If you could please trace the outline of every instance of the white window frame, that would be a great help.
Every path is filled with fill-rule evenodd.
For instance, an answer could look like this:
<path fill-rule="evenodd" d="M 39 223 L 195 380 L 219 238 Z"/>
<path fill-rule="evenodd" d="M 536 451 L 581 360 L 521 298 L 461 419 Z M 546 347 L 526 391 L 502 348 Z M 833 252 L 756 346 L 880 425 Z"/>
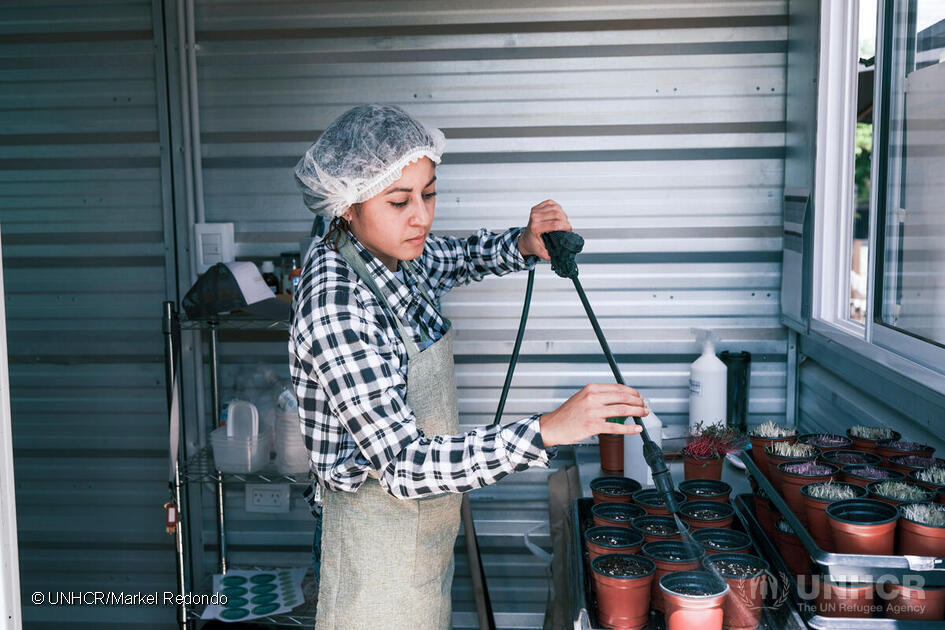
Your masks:
<path fill-rule="evenodd" d="M 888 165 L 878 163 L 875 151 L 871 179 L 867 310 L 864 325 L 849 319 L 849 279 L 855 194 L 853 177 L 858 44 L 859 2 L 822 2 L 821 9 L 814 206 L 812 250 L 813 284 L 810 330 L 937 392 L 945 394 L 945 350 L 888 327 L 874 324 L 877 219 L 878 215 L 877 180 L 879 169 Z M 885 96 L 881 96 L 885 0 L 878 0 L 874 105 L 873 118 L 878 125 L 882 120 Z"/>

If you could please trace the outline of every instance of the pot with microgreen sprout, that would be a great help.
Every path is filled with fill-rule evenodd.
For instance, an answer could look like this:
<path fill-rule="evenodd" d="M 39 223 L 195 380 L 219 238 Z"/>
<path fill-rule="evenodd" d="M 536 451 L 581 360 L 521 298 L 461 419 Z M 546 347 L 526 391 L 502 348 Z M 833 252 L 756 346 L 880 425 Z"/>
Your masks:
<path fill-rule="evenodd" d="M 803 575 L 809 575 L 811 571 L 810 556 L 803 544 L 790 525 L 783 519 L 778 519 L 774 526 L 775 536 L 775 544 L 785 563 L 790 572 L 796 576 Z"/>
<path fill-rule="evenodd" d="M 878 441 L 876 445 L 876 454 L 883 459 L 882 466 L 888 466 L 890 458 L 905 455 L 910 455 L 931 458 L 934 452 L 934 447 L 916 442 L 896 439 Z"/>
<path fill-rule="evenodd" d="M 748 437 L 751 444 L 750 455 L 763 475 L 768 475 L 768 468 L 766 454 L 764 449 L 771 444 L 778 442 L 795 442 L 797 438 L 796 429 L 779 426 L 770 420 L 757 426 L 749 432 Z"/>
<path fill-rule="evenodd" d="M 934 457 L 927 457 L 920 455 L 897 455 L 889 458 L 887 465 L 888 468 L 904 473 L 908 476 L 910 472 L 935 467 L 945 467 L 945 459 Z"/>
<path fill-rule="evenodd" d="M 798 443 L 777 442 L 765 447 L 766 456 L 768 464 L 768 477 L 772 484 L 779 492 L 783 492 L 782 487 L 782 477 L 778 467 L 781 463 L 795 463 L 812 462 L 819 456 L 820 452 L 818 448 L 808 444 Z"/>
<path fill-rule="evenodd" d="M 899 554 L 945 557 L 945 506 L 937 503 L 925 502 L 921 503 L 903 503 L 898 506 L 900 516 L 898 545 L 897 549 Z"/>
<path fill-rule="evenodd" d="M 945 466 L 934 466 L 921 470 L 915 470 L 908 473 L 907 478 L 910 481 L 934 491 L 939 491 L 945 488 Z"/>
<path fill-rule="evenodd" d="M 826 482 L 835 479 L 839 472 L 839 468 L 835 465 L 812 461 L 805 461 L 801 462 L 787 462 L 777 465 L 781 480 L 782 497 L 803 525 L 807 526 L 808 519 L 800 490 L 803 485 L 818 482 Z"/>
<path fill-rule="evenodd" d="M 901 440 L 901 434 L 887 427 L 859 425 L 855 425 L 847 429 L 847 434 L 853 441 L 853 449 L 872 453 L 876 453 L 876 445 L 878 441 L 889 439 Z"/>
<path fill-rule="evenodd" d="M 879 481 L 868 484 L 867 488 L 869 497 L 896 506 L 902 503 L 921 502 L 926 502 L 934 499 L 934 491 L 905 481 Z"/>
<path fill-rule="evenodd" d="M 812 537 L 821 549 L 832 552 L 835 548 L 832 532 L 826 514 L 826 509 L 829 504 L 841 500 L 865 497 L 868 493 L 865 488 L 855 484 L 833 481 L 811 483 L 801 486 L 800 491 L 807 519 L 807 526 Z"/>
<path fill-rule="evenodd" d="M 902 473 L 883 467 L 868 465 L 849 465 L 841 468 L 841 480 L 846 482 L 855 484 L 866 488 L 868 484 L 877 481 L 902 481 L 906 477 Z"/>
<path fill-rule="evenodd" d="M 815 446 L 823 453 L 852 448 L 852 439 L 843 435 L 828 433 L 808 433 L 799 436 L 797 441 Z"/>
<path fill-rule="evenodd" d="M 823 452 L 819 459 L 824 462 L 836 465 L 841 467 L 849 465 L 868 465 L 879 466 L 882 461 L 880 457 L 872 453 L 850 449 L 842 449 L 840 450 Z"/>
<path fill-rule="evenodd" d="M 700 422 L 687 437 L 687 442 L 682 451 L 684 466 L 684 479 L 709 479 L 720 480 L 723 458 L 729 453 L 735 452 L 744 448 L 745 443 L 744 436 L 738 431 L 719 424 L 704 426 Z"/>

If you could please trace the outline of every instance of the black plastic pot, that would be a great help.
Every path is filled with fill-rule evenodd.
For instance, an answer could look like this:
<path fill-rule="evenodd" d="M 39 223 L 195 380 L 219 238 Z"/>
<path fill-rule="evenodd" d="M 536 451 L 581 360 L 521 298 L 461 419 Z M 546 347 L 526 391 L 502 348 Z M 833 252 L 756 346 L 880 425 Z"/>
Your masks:
<path fill-rule="evenodd" d="M 591 513 L 596 526 L 606 526 L 631 527 L 631 520 L 647 513 L 642 507 L 628 503 L 616 503 L 609 502 L 593 505 L 591 508 Z"/>
<path fill-rule="evenodd" d="M 641 484 L 637 481 L 626 477 L 612 476 L 604 476 L 593 479 L 590 483 L 590 488 L 594 498 L 594 503 L 609 502 L 621 502 L 630 503 L 632 500 L 632 494 L 642 488 Z"/>
<path fill-rule="evenodd" d="M 689 501 L 702 500 L 721 502 L 727 502 L 732 491 L 732 487 L 727 483 L 719 480 L 709 479 L 688 479 L 679 483 L 677 487 L 686 497 Z"/>
<path fill-rule="evenodd" d="M 822 453 L 830 452 L 838 450 L 849 450 L 853 443 L 851 438 L 845 435 L 824 433 L 811 433 L 803 434 L 798 437 L 798 442 L 806 443 L 821 449 Z M 836 438 L 836 440 L 827 444 L 818 443 L 817 440 L 822 436 Z"/>
<path fill-rule="evenodd" d="M 692 531 L 691 537 L 703 547 L 707 556 L 711 555 L 736 553 L 745 554 L 751 553 L 752 547 L 752 540 L 746 533 L 728 528 L 703 528 Z"/>
<path fill-rule="evenodd" d="M 633 501 L 638 505 L 643 507 L 647 513 L 654 515 L 670 515 L 665 506 L 665 500 L 662 494 L 656 489 L 643 489 L 636 492 L 632 495 Z M 685 497 L 680 491 L 673 491 L 678 505 L 685 501 Z"/>
<path fill-rule="evenodd" d="M 869 465 L 878 466 L 882 463 L 882 458 L 875 454 L 870 452 L 851 449 L 841 449 L 839 450 L 822 452 L 820 459 L 826 462 L 842 467 L 849 465 Z M 846 456 L 856 456 L 862 460 L 858 463 L 854 463 L 841 460 Z"/>
<path fill-rule="evenodd" d="M 631 521 L 632 527 L 643 534 L 645 542 L 653 542 L 661 540 L 681 540 L 681 533 L 674 518 L 670 516 L 651 515 L 647 514 L 636 518 Z M 655 526 L 660 529 L 669 531 L 665 533 L 657 531 L 651 531 L 648 526 Z M 687 532 L 691 529 L 685 522 L 681 522 L 683 531 Z"/>
<path fill-rule="evenodd" d="M 695 529 L 727 527 L 731 526 L 734 519 L 734 509 L 730 504 L 713 501 L 686 501 L 679 507 L 679 517 Z M 702 510 L 716 513 L 717 515 L 710 518 L 699 514 Z"/>
<path fill-rule="evenodd" d="M 667 630 L 679 630 L 697 628 L 701 630 L 721 630 L 723 626 L 723 604 L 731 589 L 726 581 L 708 572 L 697 571 L 682 571 L 666 574 L 659 578 L 658 584 L 663 594 Z"/>
<path fill-rule="evenodd" d="M 603 526 L 587 528 L 584 533 L 585 544 L 591 561 L 598 556 L 610 553 L 637 553 L 644 542 L 644 535 L 635 529 L 624 527 Z M 601 535 L 608 537 L 609 541 L 595 541 L 591 539 Z"/>

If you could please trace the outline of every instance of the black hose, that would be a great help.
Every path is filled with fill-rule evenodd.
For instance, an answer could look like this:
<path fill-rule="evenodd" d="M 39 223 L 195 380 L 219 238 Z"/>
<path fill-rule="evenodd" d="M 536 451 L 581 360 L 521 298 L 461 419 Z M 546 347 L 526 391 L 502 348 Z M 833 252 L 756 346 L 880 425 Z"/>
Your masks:
<path fill-rule="evenodd" d="M 498 425 L 502 416 L 515 368 L 516 367 L 525 330 L 533 289 L 535 272 L 533 268 L 529 270 L 522 312 L 518 331 L 502 391 L 492 426 Z"/>

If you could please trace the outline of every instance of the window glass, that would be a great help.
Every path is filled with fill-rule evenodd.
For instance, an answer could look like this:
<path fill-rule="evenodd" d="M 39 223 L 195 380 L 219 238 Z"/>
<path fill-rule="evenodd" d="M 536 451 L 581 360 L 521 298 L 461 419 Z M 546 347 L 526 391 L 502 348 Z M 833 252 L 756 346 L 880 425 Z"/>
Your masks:
<path fill-rule="evenodd" d="M 881 240 L 877 243 L 881 273 L 877 278 L 877 294 L 882 297 L 875 310 L 876 323 L 945 347 L 945 202 L 945 84 L 945 3 L 941 0 L 904 0 L 888 3 L 894 7 L 886 17 L 884 89 L 888 95 L 886 116 L 885 161 L 880 193 Z"/>

